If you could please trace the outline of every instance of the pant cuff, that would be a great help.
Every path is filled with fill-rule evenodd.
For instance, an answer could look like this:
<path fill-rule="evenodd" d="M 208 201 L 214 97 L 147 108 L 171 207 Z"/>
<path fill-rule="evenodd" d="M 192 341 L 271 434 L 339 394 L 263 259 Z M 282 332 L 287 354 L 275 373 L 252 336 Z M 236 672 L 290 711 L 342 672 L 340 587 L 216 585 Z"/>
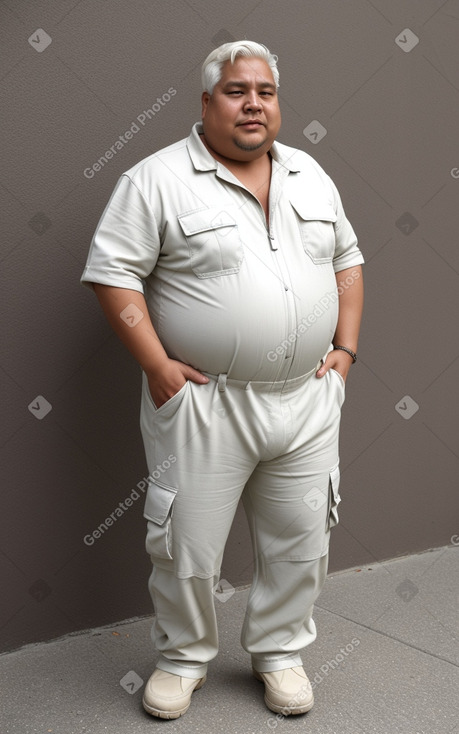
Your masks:
<path fill-rule="evenodd" d="M 299 653 L 291 653 L 293 654 L 284 655 L 275 657 L 275 656 L 252 655 L 252 666 L 258 673 L 265 673 L 277 671 L 295 667 L 303 667 L 303 662 Z"/>
<path fill-rule="evenodd" d="M 172 673 L 172 674 L 193 679 L 199 679 L 205 676 L 207 672 L 207 664 L 203 664 L 198 662 L 179 662 L 168 659 L 162 656 L 158 661 L 156 667 L 166 672 Z"/>

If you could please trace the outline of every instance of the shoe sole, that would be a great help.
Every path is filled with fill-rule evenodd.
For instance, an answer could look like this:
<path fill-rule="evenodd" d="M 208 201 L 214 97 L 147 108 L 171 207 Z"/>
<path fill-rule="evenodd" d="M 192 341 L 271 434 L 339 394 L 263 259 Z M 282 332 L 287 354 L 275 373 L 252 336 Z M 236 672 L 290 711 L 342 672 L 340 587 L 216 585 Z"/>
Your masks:
<path fill-rule="evenodd" d="M 294 707 L 290 706 L 281 706 L 269 700 L 269 698 L 265 688 L 264 702 L 269 709 L 275 713 L 281 714 L 285 716 L 303 714 L 311 710 L 314 704 L 314 698 L 309 702 L 301 706 Z M 263 677 L 257 671 L 253 669 L 253 674 L 256 679 L 261 682 L 264 683 Z"/>
<path fill-rule="evenodd" d="M 185 714 L 190 706 L 191 702 L 191 695 L 190 700 L 188 704 L 181 709 L 173 711 L 167 711 L 155 708 L 149 705 L 145 700 L 145 698 L 142 699 L 142 704 L 145 711 L 149 714 L 156 717 L 164 719 L 176 719 Z M 191 694 L 198 690 L 203 686 L 206 681 L 206 676 L 204 676 L 194 688 Z"/>

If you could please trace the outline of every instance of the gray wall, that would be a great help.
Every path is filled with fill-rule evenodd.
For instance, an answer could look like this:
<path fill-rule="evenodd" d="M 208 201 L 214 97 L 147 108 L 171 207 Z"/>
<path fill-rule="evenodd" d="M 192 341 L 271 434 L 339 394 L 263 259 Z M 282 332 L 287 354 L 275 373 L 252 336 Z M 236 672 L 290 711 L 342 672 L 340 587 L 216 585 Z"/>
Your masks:
<path fill-rule="evenodd" d="M 336 181 L 366 257 L 366 309 L 357 364 L 352 368 L 343 415 L 341 523 L 333 533 L 331 569 L 335 570 L 448 544 L 459 530 L 457 507 L 458 460 L 457 389 L 459 370 L 457 331 L 459 257 L 457 248 L 459 91 L 459 8 L 455 0 L 324 0 L 320 1 L 228 0 L 33 1 L 9 0 L 1 5 L 3 77 L 1 81 L 2 141 L 8 148 L 2 168 L 1 205 L 6 214 L 1 259 L 1 292 L 6 316 L 2 325 L 3 422 L 1 439 L 2 493 L 0 548 L 1 591 L 0 650 L 151 612 L 146 583 L 150 565 L 143 546 L 142 497 L 135 498 L 106 533 L 89 546 L 83 540 L 129 496 L 146 471 L 138 424 L 140 370 L 107 327 L 93 294 L 80 288 L 79 282 L 93 230 L 120 173 L 150 153 L 186 135 L 200 113 L 199 65 L 213 46 L 234 37 L 261 40 L 280 56 L 282 120 L 281 141 L 309 151 Z M 222 576 L 235 586 L 250 582 L 251 568 L 247 527 L 240 511 L 227 548 Z M 91 179 L 83 174 L 132 126 L 132 138 Z M 155 103 L 157 112 L 142 125 L 137 118 Z M 168 100 L 164 96 L 171 86 L 177 93 Z M 319 136 L 315 120 L 327 131 Z"/>

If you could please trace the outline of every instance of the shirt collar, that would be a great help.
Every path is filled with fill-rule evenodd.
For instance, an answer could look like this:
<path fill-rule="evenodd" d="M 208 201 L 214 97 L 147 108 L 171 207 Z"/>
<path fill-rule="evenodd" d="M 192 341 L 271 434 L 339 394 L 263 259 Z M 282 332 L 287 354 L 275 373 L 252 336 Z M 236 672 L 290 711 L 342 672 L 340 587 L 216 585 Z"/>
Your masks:
<path fill-rule="evenodd" d="M 192 162 L 195 169 L 201 171 L 217 170 L 217 162 L 203 144 L 199 134 L 203 132 L 202 122 L 198 122 L 193 125 L 190 136 L 187 140 L 187 148 Z M 280 165 L 286 168 L 291 172 L 298 172 L 300 168 L 295 162 L 295 150 L 274 142 L 270 150 L 273 159 Z"/>

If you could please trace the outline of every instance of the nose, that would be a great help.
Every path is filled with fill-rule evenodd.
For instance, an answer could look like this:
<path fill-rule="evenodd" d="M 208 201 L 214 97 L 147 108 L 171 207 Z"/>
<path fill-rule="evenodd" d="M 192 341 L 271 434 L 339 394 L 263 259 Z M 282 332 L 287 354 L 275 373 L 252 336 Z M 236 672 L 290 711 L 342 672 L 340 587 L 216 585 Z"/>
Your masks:
<path fill-rule="evenodd" d="M 261 110 L 262 106 L 259 98 L 255 90 L 250 90 L 247 94 L 246 100 L 244 105 L 246 110 L 248 111 Z"/>

